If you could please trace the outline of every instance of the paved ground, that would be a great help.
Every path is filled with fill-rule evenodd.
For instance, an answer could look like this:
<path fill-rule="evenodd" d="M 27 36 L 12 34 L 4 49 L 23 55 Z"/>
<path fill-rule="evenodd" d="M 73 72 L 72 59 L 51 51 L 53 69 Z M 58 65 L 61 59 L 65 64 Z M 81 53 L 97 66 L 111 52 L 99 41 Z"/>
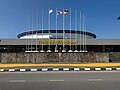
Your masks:
<path fill-rule="evenodd" d="M 81 72 L 75 72 L 71 71 L 73 72 L 31 72 L 18 72 L 20 73 L 12 72 L 13 73 L 4 72 L 0 73 L 0 90 L 120 90 L 120 72 L 114 71 L 113 73 L 112 71 L 106 72 L 85 72 L 87 71 Z"/>

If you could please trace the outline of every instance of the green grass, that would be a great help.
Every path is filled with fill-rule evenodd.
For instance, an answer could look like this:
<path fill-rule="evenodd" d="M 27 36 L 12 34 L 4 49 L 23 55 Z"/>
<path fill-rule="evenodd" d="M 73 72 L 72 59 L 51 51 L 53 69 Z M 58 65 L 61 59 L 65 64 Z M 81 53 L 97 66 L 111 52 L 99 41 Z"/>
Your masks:
<path fill-rule="evenodd" d="M 112 53 L 116 58 L 120 58 L 120 52 L 115 52 L 113 53 Z"/>

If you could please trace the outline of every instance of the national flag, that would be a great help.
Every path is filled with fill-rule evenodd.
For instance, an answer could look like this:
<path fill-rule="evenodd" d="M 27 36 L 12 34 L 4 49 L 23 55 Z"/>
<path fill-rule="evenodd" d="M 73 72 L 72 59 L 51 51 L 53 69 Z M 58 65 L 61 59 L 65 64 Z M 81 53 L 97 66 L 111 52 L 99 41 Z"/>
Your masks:
<path fill-rule="evenodd" d="M 53 11 L 54 10 L 49 10 L 49 14 L 51 14 Z"/>
<path fill-rule="evenodd" d="M 67 14 L 68 13 L 68 9 L 65 9 L 64 12 L 64 14 Z"/>
<path fill-rule="evenodd" d="M 116 18 L 118 19 L 116 20 L 120 20 L 120 16 Z"/>
<path fill-rule="evenodd" d="M 57 11 L 57 15 L 58 15 L 62 14 L 62 11 Z"/>

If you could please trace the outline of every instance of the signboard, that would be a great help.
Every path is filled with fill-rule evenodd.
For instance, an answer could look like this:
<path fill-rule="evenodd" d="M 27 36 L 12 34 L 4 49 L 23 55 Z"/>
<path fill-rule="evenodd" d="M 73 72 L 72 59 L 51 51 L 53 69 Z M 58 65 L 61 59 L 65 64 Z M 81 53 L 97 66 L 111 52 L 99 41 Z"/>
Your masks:
<path fill-rule="evenodd" d="M 38 44 L 50 44 L 48 43 L 53 44 L 57 44 L 55 43 L 59 44 L 63 44 L 63 40 L 38 40 Z M 64 44 L 71 44 L 69 43 L 74 44 L 78 44 L 79 41 L 77 40 L 72 40 L 74 39 L 70 40 L 64 40 Z"/>

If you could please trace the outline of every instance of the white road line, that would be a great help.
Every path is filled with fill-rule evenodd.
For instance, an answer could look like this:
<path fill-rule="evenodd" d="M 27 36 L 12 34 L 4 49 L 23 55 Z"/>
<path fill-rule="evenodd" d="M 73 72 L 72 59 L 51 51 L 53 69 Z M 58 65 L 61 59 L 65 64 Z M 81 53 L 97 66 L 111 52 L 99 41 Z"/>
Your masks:
<path fill-rule="evenodd" d="M 59 68 L 53 68 L 53 71 L 59 71 Z"/>
<path fill-rule="evenodd" d="M 32 72 L 37 71 L 37 69 L 31 69 Z"/>
<path fill-rule="evenodd" d="M 59 81 L 57 82 L 61 81 L 65 81 L 63 80 L 48 80 L 52 82 L 56 82 Z"/>
<path fill-rule="evenodd" d="M 9 69 L 9 72 L 14 72 L 16 70 L 14 69 Z"/>
<path fill-rule="evenodd" d="M 85 71 L 90 71 L 90 68 L 84 68 Z"/>
<path fill-rule="evenodd" d="M 100 71 L 102 69 L 100 68 L 95 68 L 96 71 Z"/>
<path fill-rule="evenodd" d="M 1 88 L 0 90 L 2 90 Z"/>
<path fill-rule="evenodd" d="M 42 71 L 48 71 L 48 68 L 42 68 Z"/>
<path fill-rule="evenodd" d="M 111 71 L 113 69 L 111 68 L 106 68 L 106 70 Z"/>
<path fill-rule="evenodd" d="M 63 71 L 69 71 L 69 68 L 63 68 Z"/>
<path fill-rule="evenodd" d="M 88 81 L 103 81 L 103 79 L 88 79 Z"/>
<path fill-rule="evenodd" d="M 9 80 L 9 82 L 25 82 L 25 80 Z"/>
<path fill-rule="evenodd" d="M 81 69 L 79 68 L 74 68 L 74 71 L 79 71 Z"/>
<path fill-rule="evenodd" d="M 120 70 L 120 68 L 116 68 L 116 70 Z"/>
<path fill-rule="evenodd" d="M 3 72 L 4 70 L 5 69 L 0 69 L 0 72 Z"/>
<path fill-rule="evenodd" d="M 25 69 L 20 69 L 21 72 L 25 72 L 27 70 Z"/>

